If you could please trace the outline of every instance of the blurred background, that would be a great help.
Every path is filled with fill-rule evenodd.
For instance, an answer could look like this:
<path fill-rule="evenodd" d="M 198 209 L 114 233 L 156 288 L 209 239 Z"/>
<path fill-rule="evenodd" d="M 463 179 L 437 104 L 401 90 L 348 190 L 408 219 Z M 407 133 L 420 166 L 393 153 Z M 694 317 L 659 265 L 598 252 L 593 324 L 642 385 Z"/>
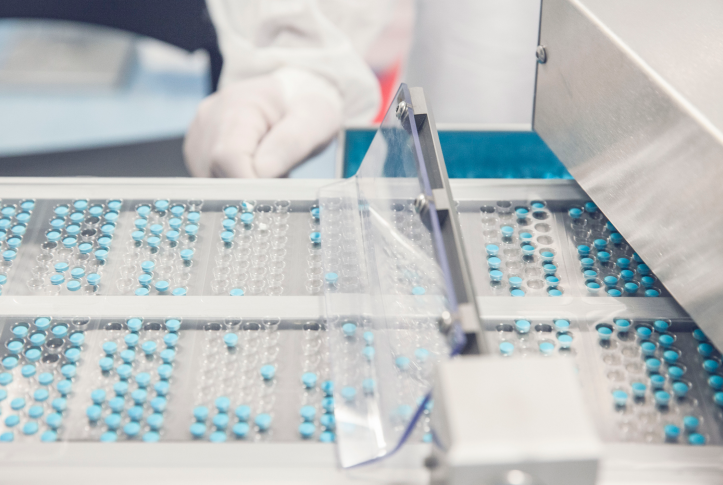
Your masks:
<path fill-rule="evenodd" d="M 182 159 L 183 137 L 200 101 L 216 88 L 222 64 L 215 31 L 203 0 L 3 0 L 0 4 L 0 176 L 189 176 Z M 498 31 L 476 32 L 467 50 L 458 48 L 459 40 L 445 25 L 434 21 L 443 5 L 438 2 L 419 0 L 418 35 L 411 53 L 410 83 L 423 86 L 440 122 L 440 137 L 450 177 L 570 177 L 566 170 L 530 127 L 534 79 L 534 56 L 539 0 L 526 3 L 524 20 L 515 19 L 517 30 L 505 28 L 505 14 L 495 21 L 495 10 L 504 11 L 497 0 L 487 0 L 476 6 L 460 1 L 459 16 L 471 16 L 465 9 L 478 9 Z M 315 178 L 353 175 L 374 135 L 374 126 L 350 128 L 329 146 L 290 172 L 289 177 Z M 447 75 L 447 71 L 478 62 L 494 67 L 496 57 L 515 58 L 515 64 L 525 66 L 517 88 L 505 90 L 506 81 L 498 92 L 477 88 L 475 76 Z M 387 101 L 396 89 L 402 75 L 398 69 L 378 76 Z M 497 102 L 508 102 L 522 92 L 519 114 L 499 120 Z M 489 45 L 511 45 L 521 30 L 528 37 L 521 52 L 498 52 Z M 438 58 L 430 58 L 429 41 L 442 46 Z M 449 82 L 467 78 L 465 89 L 450 88 Z M 411 0 L 399 3 L 411 12 Z M 399 13 L 413 22 L 413 14 Z"/>

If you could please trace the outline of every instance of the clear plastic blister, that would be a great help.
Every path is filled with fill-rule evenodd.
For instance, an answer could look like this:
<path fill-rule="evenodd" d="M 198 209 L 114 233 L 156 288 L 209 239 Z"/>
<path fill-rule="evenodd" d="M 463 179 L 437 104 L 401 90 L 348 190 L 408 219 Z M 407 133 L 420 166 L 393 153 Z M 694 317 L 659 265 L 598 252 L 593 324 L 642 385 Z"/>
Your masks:
<path fill-rule="evenodd" d="M 431 387 L 431 373 L 434 363 L 449 356 L 453 346 L 440 331 L 440 322 L 457 308 L 449 276 L 444 271 L 441 233 L 433 203 L 420 208 L 420 199 L 431 198 L 408 89 L 403 85 L 380 127 L 356 176 L 322 189 L 319 198 L 321 226 L 320 241 L 310 243 L 319 247 L 323 258 L 324 285 L 339 456 L 343 468 L 372 462 L 393 453 L 405 441 L 431 441 L 427 417 L 433 403 L 428 397 Z"/>

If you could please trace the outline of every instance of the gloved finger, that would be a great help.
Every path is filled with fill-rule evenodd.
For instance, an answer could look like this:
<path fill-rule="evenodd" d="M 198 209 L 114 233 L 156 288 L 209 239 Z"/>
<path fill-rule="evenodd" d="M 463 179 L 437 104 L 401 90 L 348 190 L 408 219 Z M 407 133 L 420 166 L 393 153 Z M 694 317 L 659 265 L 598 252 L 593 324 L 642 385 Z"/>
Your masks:
<path fill-rule="evenodd" d="M 265 137 L 260 142 L 254 160 L 254 168 L 258 177 L 266 178 L 282 176 L 307 157 L 316 149 L 329 142 L 341 127 L 341 113 L 338 107 L 321 98 L 313 98 L 295 104 L 278 123 L 274 125 Z"/>
<path fill-rule="evenodd" d="M 184 161 L 191 175 L 195 177 L 207 177 L 211 176 L 210 165 L 210 157 L 208 156 L 213 138 L 208 121 L 209 112 L 212 108 L 217 95 L 211 95 L 200 103 L 195 116 L 187 131 L 184 139 L 183 148 Z"/>

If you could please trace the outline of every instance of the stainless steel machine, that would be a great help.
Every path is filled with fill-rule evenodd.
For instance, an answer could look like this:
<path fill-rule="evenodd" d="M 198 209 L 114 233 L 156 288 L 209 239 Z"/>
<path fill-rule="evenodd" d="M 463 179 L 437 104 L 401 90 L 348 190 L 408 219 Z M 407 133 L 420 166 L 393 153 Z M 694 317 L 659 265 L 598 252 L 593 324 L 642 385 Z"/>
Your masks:
<path fill-rule="evenodd" d="M 722 333 L 715 319 L 717 276 L 703 273 L 716 265 L 715 235 L 715 157 L 721 140 L 713 89 L 723 21 L 718 4 L 634 1 L 544 0 L 542 11 L 534 127 L 578 180 L 448 180 L 432 114 L 420 89 L 401 87 L 356 176 L 342 181 L 117 179 L 8 179 L 0 181 L 0 265 L 0 472 L 7 483 L 165 482 L 184 483 L 247 481 L 490 484 L 722 483 L 723 479 L 723 375 L 720 350 Z"/>

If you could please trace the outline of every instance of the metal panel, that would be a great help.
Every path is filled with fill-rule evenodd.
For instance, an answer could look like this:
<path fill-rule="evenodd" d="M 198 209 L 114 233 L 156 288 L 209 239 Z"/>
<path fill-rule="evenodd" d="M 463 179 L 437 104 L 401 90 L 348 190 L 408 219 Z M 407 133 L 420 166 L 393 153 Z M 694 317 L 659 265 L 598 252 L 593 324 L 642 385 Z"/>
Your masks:
<path fill-rule="evenodd" d="M 721 206 L 723 171 L 723 92 L 719 88 L 723 73 L 723 3 L 709 0 L 682 2 L 671 0 L 544 0 L 541 17 L 540 44 L 545 47 L 547 62 L 538 66 L 534 127 L 586 191 L 666 285 L 667 289 L 719 346 L 723 344 L 723 327 L 716 322 L 723 311 L 723 271 L 723 255 L 715 244 L 723 235 L 723 212 Z"/>

